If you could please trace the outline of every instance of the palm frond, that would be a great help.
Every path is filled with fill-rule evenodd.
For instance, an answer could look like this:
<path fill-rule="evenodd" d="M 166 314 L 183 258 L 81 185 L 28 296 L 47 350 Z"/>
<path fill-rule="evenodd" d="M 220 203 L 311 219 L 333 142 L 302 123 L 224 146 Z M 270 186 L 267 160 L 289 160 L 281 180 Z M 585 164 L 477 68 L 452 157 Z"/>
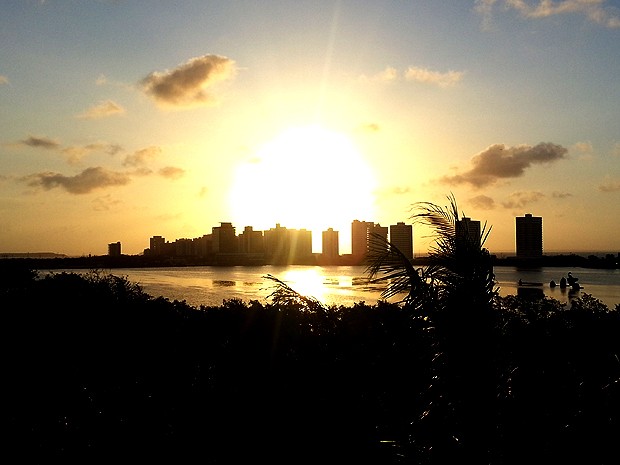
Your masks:
<path fill-rule="evenodd" d="M 312 311 L 321 310 L 325 310 L 324 305 L 317 299 L 311 296 L 307 296 L 300 294 L 280 279 L 270 274 L 262 276 L 265 278 L 275 283 L 272 287 L 273 291 L 267 297 L 267 299 L 272 299 L 273 305 L 280 307 L 300 307 Z"/>
<path fill-rule="evenodd" d="M 380 235 L 372 233 L 370 239 L 366 271 L 372 284 L 387 284 L 380 296 L 386 300 L 399 295 L 405 295 L 399 302 L 413 309 L 420 309 L 432 296 L 431 289 L 428 285 L 422 268 L 416 269 L 408 258 L 393 244 Z"/>

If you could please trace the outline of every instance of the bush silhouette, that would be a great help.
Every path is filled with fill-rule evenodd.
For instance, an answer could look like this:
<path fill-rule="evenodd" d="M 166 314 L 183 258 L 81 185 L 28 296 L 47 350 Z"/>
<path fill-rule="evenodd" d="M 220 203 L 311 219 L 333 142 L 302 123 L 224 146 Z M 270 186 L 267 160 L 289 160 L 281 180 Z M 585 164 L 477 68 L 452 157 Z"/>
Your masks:
<path fill-rule="evenodd" d="M 113 461 L 169 460 L 178 463 L 230 464 L 253 460 L 274 463 L 309 463 L 438 464 L 482 456 L 488 464 L 515 464 L 535 460 L 612 464 L 620 429 L 620 320 L 617 307 L 612 311 L 586 293 L 570 307 L 550 299 L 525 300 L 515 296 L 492 298 L 492 323 L 477 328 L 478 317 L 447 304 L 416 313 L 398 304 L 384 302 L 326 307 L 311 299 L 294 300 L 294 290 L 276 304 L 231 299 L 216 307 L 192 307 L 183 302 L 151 297 L 125 278 L 94 271 L 85 275 L 62 273 L 39 277 L 36 272 L 3 270 L 1 281 L 4 389 L 2 422 L 7 456 L 18 456 L 21 463 L 109 463 Z M 460 310 L 461 330 L 442 316 Z M 476 376 L 481 376 L 483 391 L 475 393 Z M 485 356 L 482 361 L 471 359 L 476 353 Z"/>

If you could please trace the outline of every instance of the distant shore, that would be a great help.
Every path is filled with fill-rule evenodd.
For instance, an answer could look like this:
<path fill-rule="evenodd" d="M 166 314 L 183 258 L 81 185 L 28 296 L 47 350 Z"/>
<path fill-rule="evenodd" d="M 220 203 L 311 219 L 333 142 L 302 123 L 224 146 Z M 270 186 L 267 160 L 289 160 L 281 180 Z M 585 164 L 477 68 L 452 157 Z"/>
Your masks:
<path fill-rule="evenodd" d="M 364 266 L 364 263 L 345 255 L 329 262 L 322 259 L 320 254 L 314 254 L 310 257 L 290 263 L 271 263 L 263 257 L 248 257 L 243 254 L 229 254 L 204 257 L 188 256 L 157 256 L 129 255 L 111 256 L 107 255 L 95 256 L 70 257 L 54 254 L 20 256 L 16 254 L 0 254 L 0 266 L 18 266 L 22 268 L 39 269 L 100 269 L 123 268 L 156 267 L 211 266 L 251 266 L 274 265 L 341 266 Z M 499 257 L 492 255 L 492 265 L 497 266 L 512 266 L 528 268 L 549 267 L 573 267 L 615 269 L 620 268 L 620 254 L 594 255 L 584 256 L 576 254 L 542 255 L 542 257 L 526 259 L 514 257 Z M 413 258 L 412 263 L 417 266 L 423 266 L 428 264 L 428 257 Z"/>

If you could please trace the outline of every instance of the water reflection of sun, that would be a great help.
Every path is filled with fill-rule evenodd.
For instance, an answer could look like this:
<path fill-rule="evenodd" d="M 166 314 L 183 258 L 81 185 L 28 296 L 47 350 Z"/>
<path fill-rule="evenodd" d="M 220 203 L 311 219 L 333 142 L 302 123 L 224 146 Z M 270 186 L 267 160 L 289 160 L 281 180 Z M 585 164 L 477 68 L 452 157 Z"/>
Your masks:
<path fill-rule="evenodd" d="M 312 297 L 323 303 L 327 295 L 327 290 L 324 281 L 324 276 L 314 268 L 306 268 L 302 269 L 289 269 L 285 271 L 280 278 L 285 283 L 296 292 L 307 297 Z"/>
<path fill-rule="evenodd" d="M 374 197 L 375 181 L 371 169 L 350 139 L 343 134 L 332 132 L 315 126 L 288 129 L 262 148 L 251 161 L 240 165 L 237 169 L 230 193 L 231 220 L 240 227 L 252 226 L 256 229 L 269 229 L 280 223 L 283 227 L 312 230 L 316 245 L 322 231 L 330 227 L 336 230 L 348 230 L 353 219 L 374 218 Z"/>

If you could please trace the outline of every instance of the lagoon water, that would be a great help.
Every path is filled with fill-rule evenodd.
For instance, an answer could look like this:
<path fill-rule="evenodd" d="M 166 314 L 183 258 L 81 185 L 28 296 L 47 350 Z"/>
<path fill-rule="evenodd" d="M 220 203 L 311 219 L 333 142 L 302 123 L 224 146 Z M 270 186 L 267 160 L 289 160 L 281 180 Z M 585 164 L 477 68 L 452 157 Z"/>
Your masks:
<path fill-rule="evenodd" d="M 382 287 L 366 283 L 365 267 L 359 266 L 239 266 L 229 267 L 199 266 L 194 267 L 144 268 L 120 268 L 103 271 L 114 275 L 127 277 L 131 282 L 138 283 L 148 294 L 186 302 L 193 306 L 220 306 L 224 300 L 236 298 L 244 301 L 257 300 L 262 303 L 267 303 L 276 283 L 265 276 L 273 275 L 301 294 L 314 297 L 326 305 L 350 305 L 362 301 L 374 305 L 381 297 Z M 620 301 L 620 270 L 577 268 L 544 267 L 536 269 L 520 269 L 515 267 L 495 266 L 494 271 L 501 296 L 517 295 L 519 291 L 518 281 L 543 283 L 538 288 L 547 296 L 567 303 L 573 298 L 587 293 L 600 300 L 612 310 Z M 564 289 L 550 287 L 549 283 L 553 280 L 557 283 L 570 272 L 578 278 L 583 289 L 575 292 Z M 77 270 L 53 270 L 57 272 Z"/>

